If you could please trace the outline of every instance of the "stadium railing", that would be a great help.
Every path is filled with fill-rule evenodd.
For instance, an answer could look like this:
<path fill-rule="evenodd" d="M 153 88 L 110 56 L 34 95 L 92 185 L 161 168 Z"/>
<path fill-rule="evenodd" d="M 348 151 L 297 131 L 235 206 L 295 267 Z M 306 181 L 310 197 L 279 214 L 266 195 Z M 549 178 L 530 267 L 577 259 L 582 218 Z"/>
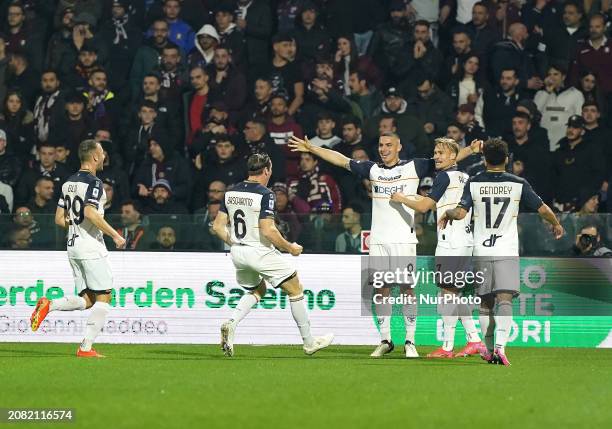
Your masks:
<path fill-rule="evenodd" d="M 581 228 L 586 225 L 597 225 L 603 242 L 608 248 L 612 242 L 612 214 L 583 215 L 577 214 L 561 214 L 560 218 L 566 232 L 564 237 L 558 241 L 554 239 L 547 224 L 542 221 L 538 215 L 525 213 L 520 215 L 518 220 L 521 256 L 573 256 L 572 247 Z M 157 251 L 162 250 L 157 242 L 157 234 L 162 227 L 171 227 L 176 240 L 172 250 L 179 251 L 225 251 L 224 245 L 209 230 L 211 224 L 210 217 L 206 214 L 193 214 L 189 215 L 144 215 L 139 226 L 142 231 L 133 250 L 141 251 Z M 61 250 L 66 248 L 65 232 L 54 225 L 54 214 L 33 214 L 29 216 L 18 216 L 5 214 L 0 216 L 0 248 L 5 249 Z M 305 215 L 279 215 L 277 222 L 281 231 L 290 240 L 303 244 L 306 253 L 343 253 L 336 250 L 336 239 L 344 230 L 341 215 L 325 214 L 309 214 Z M 417 217 L 416 231 L 419 242 L 417 252 L 421 255 L 434 255 L 436 243 L 435 221 L 433 216 Z M 108 222 L 118 229 L 123 229 L 121 215 L 107 215 Z M 371 225 L 370 215 L 361 215 L 362 230 L 368 231 Z M 107 240 L 107 246 L 111 251 L 114 246 L 111 240 Z M 347 253 L 359 253 L 357 250 Z M 27 228 L 29 233 L 22 231 Z"/>

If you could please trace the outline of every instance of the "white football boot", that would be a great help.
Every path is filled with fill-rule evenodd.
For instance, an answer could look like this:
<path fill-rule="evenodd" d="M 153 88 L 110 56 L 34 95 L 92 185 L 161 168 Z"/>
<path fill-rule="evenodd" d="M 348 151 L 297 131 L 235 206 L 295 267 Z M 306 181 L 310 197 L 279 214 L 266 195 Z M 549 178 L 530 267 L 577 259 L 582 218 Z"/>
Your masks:
<path fill-rule="evenodd" d="M 221 347 L 226 357 L 232 357 L 234 353 L 233 345 L 235 330 L 236 325 L 233 320 L 225 321 L 221 326 Z"/>
<path fill-rule="evenodd" d="M 417 352 L 415 344 L 409 341 L 406 341 L 404 346 L 405 356 L 407 358 L 418 358 L 419 356 L 418 352 Z"/>
<path fill-rule="evenodd" d="M 332 342 L 334 338 L 333 334 L 330 333 L 320 337 L 314 337 L 313 342 L 310 346 L 304 345 L 303 348 L 305 355 L 312 355 L 318 351 L 329 346 Z"/>
<path fill-rule="evenodd" d="M 383 340 L 376 348 L 371 354 L 370 357 L 382 357 L 382 356 L 391 352 L 394 350 L 394 345 L 392 341 Z"/>

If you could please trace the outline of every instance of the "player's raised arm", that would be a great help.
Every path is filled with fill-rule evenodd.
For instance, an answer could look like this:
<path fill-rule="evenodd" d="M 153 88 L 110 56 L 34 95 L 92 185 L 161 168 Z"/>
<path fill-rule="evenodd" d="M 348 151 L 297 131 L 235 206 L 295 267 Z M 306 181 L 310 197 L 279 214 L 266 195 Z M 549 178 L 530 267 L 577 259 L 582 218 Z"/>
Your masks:
<path fill-rule="evenodd" d="M 293 135 L 289 140 L 288 144 L 292 152 L 309 152 L 334 165 L 340 167 L 350 170 L 350 159 L 339 152 L 329 149 L 315 146 L 310 143 L 307 137 L 301 139 Z"/>
<path fill-rule="evenodd" d="M 231 246 L 232 244 L 229 232 L 227 228 L 228 222 L 228 214 L 222 211 L 219 211 L 214 221 L 212 228 L 214 233 L 223 241 L 228 245 Z"/>
<path fill-rule="evenodd" d="M 294 256 L 299 256 L 303 250 L 302 246 L 296 243 L 291 243 L 287 241 L 277 229 L 273 218 L 263 218 L 259 220 L 259 225 L 260 233 L 267 239 L 277 248 L 287 252 Z"/>
<path fill-rule="evenodd" d="M 120 249 L 124 247 L 126 243 L 125 239 L 110 225 L 98 211 L 93 205 L 87 204 L 84 209 L 84 217 L 88 220 L 105 234 L 109 235 L 113 240 L 117 248 Z"/>
<path fill-rule="evenodd" d="M 484 142 L 481 140 L 473 140 L 470 145 L 465 147 L 461 149 L 457 155 L 456 161 L 459 162 L 465 159 L 474 154 L 478 153 L 482 153 L 482 146 Z"/>

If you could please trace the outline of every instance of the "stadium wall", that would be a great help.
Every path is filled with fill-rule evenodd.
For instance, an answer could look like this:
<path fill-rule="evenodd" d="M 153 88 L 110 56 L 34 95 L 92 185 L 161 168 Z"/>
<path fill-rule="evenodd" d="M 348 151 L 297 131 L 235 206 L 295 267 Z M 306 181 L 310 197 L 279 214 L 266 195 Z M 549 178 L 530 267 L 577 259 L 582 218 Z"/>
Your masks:
<path fill-rule="evenodd" d="M 174 343 L 213 344 L 219 342 L 219 326 L 228 316 L 243 292 L 235 281 L 233 266 L 229 255 L 224 253 L 169 253 L 111 252 L 110 258 L 115 278 L 113 307 L 99 341 L 111 343 Z M 521 299 L 515 301 L 515 321 L 510 340 L 514 346 L 588 347 L 612 347 L 612 289 L 609 271 L 580 260 L 533 258 L 523 258 L 521 262 L 522 290 Z M 0 251 L 0 342 L 79 342 L 83 336 L 88 312 L 52 312 L 35 334 L 29 329 L 29 317 L 38 297 L 45 296 L 51 299 L 74 293 L 74 283 L 65 252 Z M 377 344 L 379 340 L 373 316 L 362 316 L 361 282 L 362 257 L 357 255 L 308 255 L 290 259 L 296 266 L 305 289 L 314 334 L 333 332 L 336 336 L 335 344 Z M 251 344 L 296 344 L 301 341 L 291 315 L 285 293 L 271 289 L 255 310 L 241 324 L 236 336 L 236 343 Z M 441 340 L 441 321 L 434 315 L 433 307 L 421 306 L 417 330 L 417 344 L 437 345 Z M 582 311 L 576 315 L 556 315 L 550 291 L 561 293 L 573 303 L 596 303 L 597 312 Z M 403 343 L 403 320 L 398 311 L 392 322 L 393 338 L 396 343 Z M 597 286 L 598 296 L 583 296 L 575 290 L 585 290 L 582 283 Z M 423 285 L 421 293 L 436 293 L 435 285 Z M 419 258 L 419 266 L 433 264 L 432 258 Z M 462 343 L 463 331 L 458 329 L 458 344 Z"/>

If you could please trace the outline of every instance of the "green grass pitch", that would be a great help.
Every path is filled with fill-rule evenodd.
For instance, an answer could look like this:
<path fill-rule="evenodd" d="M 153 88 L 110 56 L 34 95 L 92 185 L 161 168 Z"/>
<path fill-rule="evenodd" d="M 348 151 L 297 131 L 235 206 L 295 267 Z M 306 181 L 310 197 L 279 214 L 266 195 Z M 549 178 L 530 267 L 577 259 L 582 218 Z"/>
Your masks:
<path fill-rule="evenodd" d="M 305 357 L 298 346 L 236 346 L 235 358 L 224 358 L 216 345 L 98 345 L 98 350 L 109 358 L 94 360 L 74 358 L 75 344 L 51 344 L 1 343 L 0 348 L 0 407 L 76 408 L 76 421 L 70 424 L 6 424 L 7 428 L 37 427 L 106 429 L 127 428 L 319 428 L 323 427 L 350 428 L 404 427 L 409 428 L 557 428 L 612 427 L 612 350 L 592 349 L 534 349 L 508 348 L 508 355 L 513 365 L 509 368 L 485 364 L 479 357 L 450 360 L 404 359 L 399 349 L 381 360 L 369 358 L 372 347 L 333 346 L 312 357 Z M 419 352 L 423 355 L 434 348 L 420 347 Z"/>

